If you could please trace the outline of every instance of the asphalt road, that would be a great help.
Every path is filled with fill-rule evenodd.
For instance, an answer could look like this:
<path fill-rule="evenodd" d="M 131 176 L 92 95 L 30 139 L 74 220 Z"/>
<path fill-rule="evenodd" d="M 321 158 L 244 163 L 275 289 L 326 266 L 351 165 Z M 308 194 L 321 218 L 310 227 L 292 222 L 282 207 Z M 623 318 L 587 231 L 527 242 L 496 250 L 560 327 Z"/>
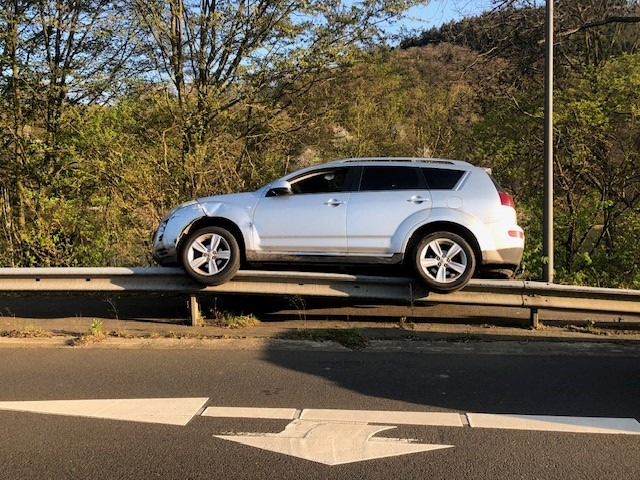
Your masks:
<path fill-rule="evenodd" d="M 313 347 L 244 349 L 237 344 L 233 349 L 193 349 L 0 348 L 0 401 L 14 401 L 188 397 L 207 397 L 207 406 L 295 408 L 512 414 L 628 418 L 640 419 L 640 362 L 638 355 L 561 353 L 529 355 L 524 344 L 518 355 L 504 354 L 499 344 L 485 355 L 465 349 L 465 353 L 415 353 L 383 351 L 348 351 Z M 406 425 L 375 435 L 381 437 L 413 439 L 421 443 L 452 444 L 454 448 L 331 466 L 231 442 L 215 436 L 243 432 L 279 433 L 290 421 L 195 416 L 186 426 L 182 426 L 18 412 L 0 410 L 0 479 L 160 478 L 173 479 L 273 478 L 372 479 L 406 478 L 425 479 L 640 479 L 640 436 Z"/>

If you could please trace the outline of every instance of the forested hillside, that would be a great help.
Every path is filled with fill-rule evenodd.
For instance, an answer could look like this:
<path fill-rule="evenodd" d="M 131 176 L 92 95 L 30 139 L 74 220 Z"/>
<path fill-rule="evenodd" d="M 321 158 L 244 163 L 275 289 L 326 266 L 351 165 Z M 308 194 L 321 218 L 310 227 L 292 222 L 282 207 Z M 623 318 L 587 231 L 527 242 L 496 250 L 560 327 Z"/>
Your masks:
<path fill-rule="evenodd" d="M 456 158 L 492 168 L 495 176 L 514 195 L 527 237 L 524 277 L 540 279 L 543 146 L 543 92 L 544 10 L 522 2 L 496 2 L 496 11 L 430 30 L 391 49 L 379 36 L 378 26 L 415 2 L 408 0 L 379 0 L 361 3 L 264 0 L 248 2 L 235 0 L 203 1 L 103 0 L 88 2 L 47 1 L 25 2 L 1 0 L 0 59 L 0 266 L 149 266 L 150 237 L 161 216 L 178 203 L 198 196 L 252 189 L 294 168 L 346 156 L 402 155 Z M 638 1 L 557 1 L 555 120 L 556 163 L 556 282 L 640 288 L 640 35 Z"/>

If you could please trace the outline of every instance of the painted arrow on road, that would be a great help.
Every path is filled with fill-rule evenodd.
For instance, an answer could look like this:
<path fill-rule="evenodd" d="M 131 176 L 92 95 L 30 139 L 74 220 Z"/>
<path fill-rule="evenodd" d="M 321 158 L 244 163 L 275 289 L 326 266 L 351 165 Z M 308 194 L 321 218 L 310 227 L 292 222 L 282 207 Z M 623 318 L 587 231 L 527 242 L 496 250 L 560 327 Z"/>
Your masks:
<path fill-rule="evenodd" d="M 612 418 L 461 413 L 447 412 L 416 412 L 321 409 L 219 407 L 203 408 L 210 398 L 191 398 L 109 399 L 0 402 L 0 410 L 77 416 L 185 426 L 194 416 L 266 419 L 282 419 L 290 422 L 282 432 L 227 435 L 216 435 L 217 438 L 329 465 L 334 465 L 449 448 L 453 445 L 422 444 L 406 439 L 375 437 L 378 433 L 392 429 L 397 425 L 486 428 L 601 434 L 640 435 L 640 424 L 635 418 Z"/>
<path fill-rule="evenodd" d="M 367 424 L 307 421 L 303 420 L 294 420 L 279 434 L 267 434 L 223 436 L 218 435 L 215 437 L 266 450 L 329 465 L 335 465 L 416 453 L 454 447 L 451 445 L 439 445 L 414 443 L 409 440 L 390 438 L 373 438 L 377 433 L 395 428 L 391 426 L 375 426 Z"/>

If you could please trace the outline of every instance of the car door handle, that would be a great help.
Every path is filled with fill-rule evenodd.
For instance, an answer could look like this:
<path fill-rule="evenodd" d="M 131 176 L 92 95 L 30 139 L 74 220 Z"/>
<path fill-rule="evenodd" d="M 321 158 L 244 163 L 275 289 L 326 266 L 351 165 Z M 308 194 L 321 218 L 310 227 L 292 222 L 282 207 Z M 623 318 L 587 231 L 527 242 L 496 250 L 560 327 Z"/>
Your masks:
<path fill-rule="evenodd" d="M 420 204 L 424 202 L 428 202 L 429 200 L 430 199 L 417 195 L 415 195 L 408 199 L 407 198 L 407 202 L 416 203 L 416 204 Z"/>
<path fill-rule="evenodd" d="M 338 200 L 339 199 L 331 199 L 326 202 L 324 202 L 325 205 L 335 207 L 346 203 L 346 202 Z"/>

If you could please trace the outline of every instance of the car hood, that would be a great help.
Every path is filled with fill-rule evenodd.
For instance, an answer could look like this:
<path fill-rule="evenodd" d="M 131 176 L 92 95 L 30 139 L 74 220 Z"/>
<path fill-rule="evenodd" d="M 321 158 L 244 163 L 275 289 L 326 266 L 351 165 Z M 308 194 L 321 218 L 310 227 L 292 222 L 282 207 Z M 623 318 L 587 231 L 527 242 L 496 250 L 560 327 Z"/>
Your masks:
<path fill-rule="evenodd" d="M 249 192 L 211 196 L 207 197 L 198 198 L 197 201 L 208 215 L 217 210 L 221 205 L 244 208 L 254 208 L 260 198 L 263 189 L 253 192 Z"/>

